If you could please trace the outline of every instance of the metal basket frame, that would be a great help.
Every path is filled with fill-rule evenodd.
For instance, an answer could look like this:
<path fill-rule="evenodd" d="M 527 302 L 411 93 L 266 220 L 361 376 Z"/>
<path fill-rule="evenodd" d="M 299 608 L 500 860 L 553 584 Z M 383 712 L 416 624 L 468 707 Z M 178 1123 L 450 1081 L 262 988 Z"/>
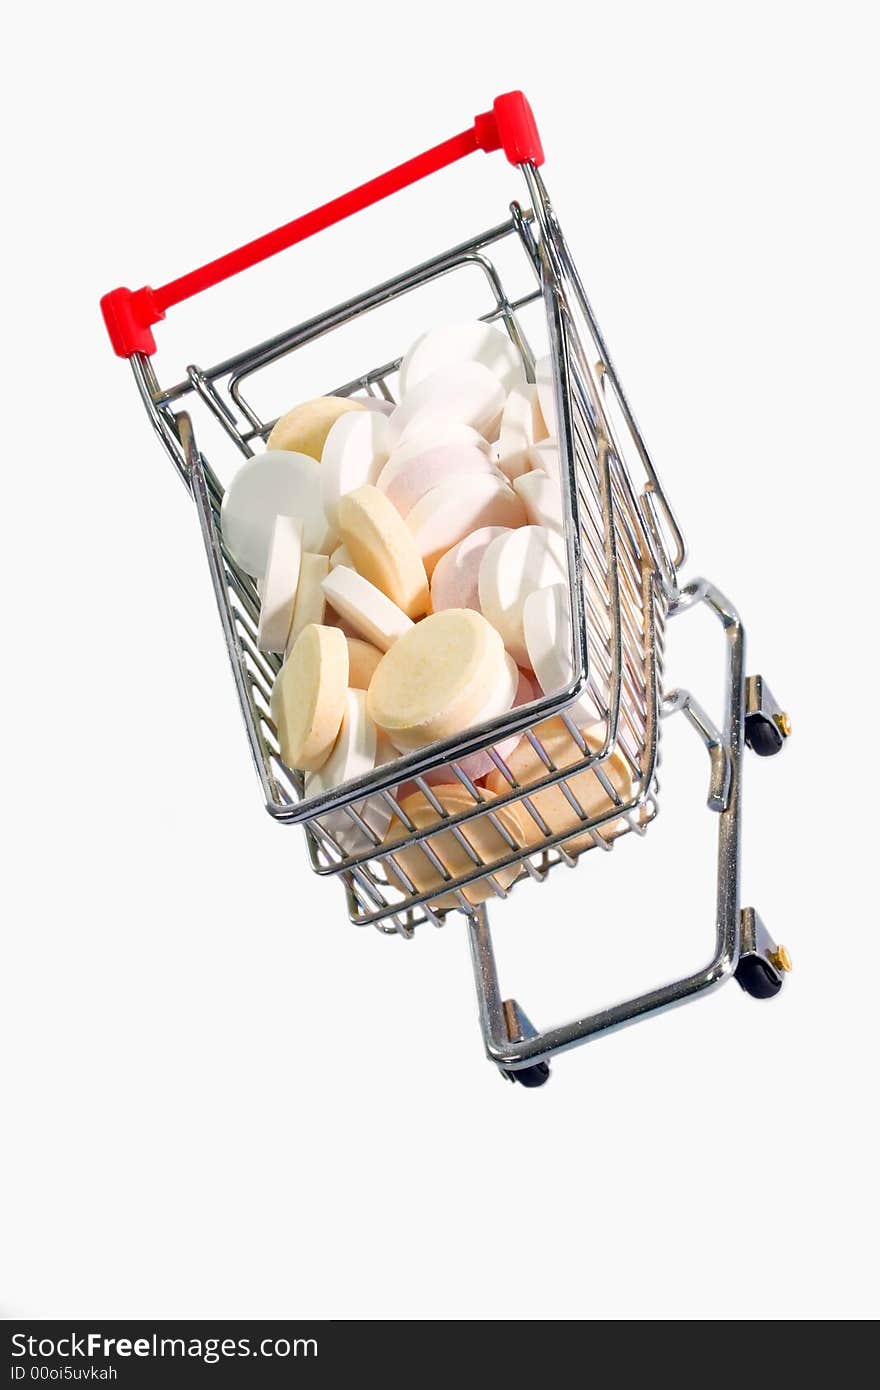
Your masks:
<path fill-rule="evenodd" d="M 509 220 L 295 327 L 205 369 L 189 366 L 185 379 L 163 389 L 147 351 L 128 355 L 150 421 L 195 503 L 248 740 L 268 809 L 282 824 L 304 824 L 314 871 L 342 878 L 352 921 L 407 938 L 426 920 L 440 926 L 448 913 L 436 903 L 451 896 L 467 917 L 486 1051 L 504 1073 L 534 1085 L 546 1077 L 546 1058 L 597 1034 L 692 997 L 739 970 L 741 961 L 758 960 L 761 980 L 782 983 L 777 950 L 752 912 L 750 950 L 744 950 L 739 895 L 740 762 L 747 714 L 763 728 L 783 729 L 783 717 L 760 678 L 761 699 L 747 712 L 743 624 L 727 600 L 704 579 L 680 587 L 677 575 L 686 558 L 684 542 L 565 242 L 535 161 L 519 162 L 530 206 L 511 203 Z M 197 444 L 188 406 L 204 406 L 243 455 L 250 457 L 276 421 L 261 419 L 245 391 L 254 375 L 317 339 L 438 278 L 474 268 L 482 271 L 492 299 L 482 318 L 505 328 L 533 379 L 534 355 L 520 312 L 540 299 L 555 370 L 574 676 L 567 689 L 387 765 L 347 785 L 307 798 L 301 776 L 282 763 L 269 705 L 271 686 L 282 660 L 257 650 L 259 599 L 254 583 L 228 555 L 219 525 L 222 484 Z M 715 952 L 705 968 L 656 990 L 545 1032 L 537 1033 L 516 1001 L 502 999 L 485 905 L 475 907 L 464 891 L 480 879 L 501 899 L 509 893 L 497 876 L 508 869 L 541 881 L 557 863 L 572 866 L 587 848 L 609 849 L 630 830 L 642 835 L 656 814 L 661 716 L 681 710 L 707 746 L 710 759 L 709 808 L 720 816 Z M 719 732 L 688 691 L 661 692 L 666 620 L 703 601 L 721 621 L 727 644 L 725 717 Z M 547 770 L 539 781 L 518 785 L 497 746 L 515 732 L 528 739 Z M 392 400 L 399 357 L 332 388 L 330 394 L 368 393 Z M 530 799 L 536 791 L 558 785 L 579 824 L 554 835 Z M 443 765 L 474 803 L 462 814 L 447 815 L 423 775 Z M 540 725 L 552 717 L 562 718 L 580 755 L 562 768 L 555 766 L 541 741 Z M 484 749 L 510 788 L 492 799 L 468 777 L 459 760 Z M 528 281 L 524 291 L 509 295 L 494 260 L 494 248 L 510 239 L 520 247 Z M 437 811 L 437 824 L 418 830 L 394 796 L 405 784 L 418 786 Z M 444 885 L 419 893 L 397 855 L 418 845 Z M 509 851 L 487 862 L 467 837 L 468 824 L 486 816 Z M 607 795 L 607 809 L 591 817 L 579 802 L 572 780 L 589 769 Z M 598 711 L 602 737 L 588 744 L 567 711 L 586 692 Z M 382 843 L 363 810 L 372 800 L 383 801 L 400 826 L 392 849 Z M 454 877 L 432 844 L 440 833 L 455 835 L 473 867 Z M 623 801 L 603 766 L 612 755 L 623 756 L 632 778 L 632 795 Z M 521 841 L 495 813 L 517 802 L 536 827 Z M 341 823 L 358 831 L 361 845 L 342 844 Z"/>

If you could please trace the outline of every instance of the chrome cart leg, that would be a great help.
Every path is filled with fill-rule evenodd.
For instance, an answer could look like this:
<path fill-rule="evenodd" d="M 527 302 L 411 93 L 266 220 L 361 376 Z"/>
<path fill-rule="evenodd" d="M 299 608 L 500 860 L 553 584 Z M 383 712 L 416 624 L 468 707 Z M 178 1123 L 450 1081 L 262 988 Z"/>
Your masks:
<path fill-rule="evenodd" d="M 739 909 L 739 882 L 742 751 L 745 735 L 747 681 L 744 672 L 744 631 L 739 615 L 723 594 L 707 581 L 699 578 L 683 588 L 670 612 L 675 615 L 704 602 L 722 624 L 726 646 L 726 690 L 724 730 L 719 734 L 697 702 L 685 691 L 673 691 L 663 703 L 664 715 L 681 710 L 706 744 L 710 759 L 709 807 L 719 816 L 715 954 L 703 969 L 648 992 L 542 1032 L 534 1028 L 517 1002 L 502 998 L 487 911 L 479 906 L 467 919 L 481 1026 L 487 1054 L 503 1074 L 528 1086 L 542 1085 L 550 1073 L 545 1063 L 551 1055 L 575 1047 L 596 1036 L 684 1002 L 734 976 L 747 992 L 761 999 L 777 994 L 790 963 L 785 947 L 776 947 L 753 908 Z M 760 677 L 748 684 L 761 702 L 750 713 L 773 724 L 783 740 L 790 727 Z"/>

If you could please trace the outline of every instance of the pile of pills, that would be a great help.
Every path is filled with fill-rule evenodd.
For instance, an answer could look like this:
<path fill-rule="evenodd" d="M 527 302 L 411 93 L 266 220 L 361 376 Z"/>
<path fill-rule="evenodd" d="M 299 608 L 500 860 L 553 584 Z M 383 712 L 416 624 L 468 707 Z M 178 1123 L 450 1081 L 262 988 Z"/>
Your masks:
<path fill-rule="evenodd" d="M 367 397 L 323 397 L 301 404 L 279 419 L 268 437 L 266 451 L 247 460 L 230 482 L 220 511 L 224 542 L 234 561 L 257 581 L 261 604 L 258 639 L 261 650 L 285 654 L 272 693 L 272 711 L 285 764 L 304 773 L 307 796 L 345 783 L 398 756 L 455 735 L 566 685 L 572 679 L 566 559 L 558 446 L 555 441 L 555 387 L 548 358 L 536 364 L 536 382 L 527 381 L 518 349 L 500 329 L 478 322 L 437 327 L 418 338 L 400 363 L 400 404 Z M 511 853 L 502 829 L 523 847 L 542 838 L 534 819 L 515 803 L 468 824 L 468 837 L 487 862 Z M 519 782 L 526 784 L 547 774 L 531 744 L 517 735 L 496 746 Z M 489 799 L 510 787 L 487 753 L 461 758 L 461 769 Z M 538 809 L 554 834 L 581 823 L 559 787 L 537 792 Z M 472 797 L 447 767 L 427 775 L 439 803 L 452 814 L 473 807 Z M 391 844 L 407 832 L 381 800 L 352 807 L 371 831 Z M 345 851 L 364 852 L 374 843 L 343 810 L 321 821 Z M 443 882 L 426 855 L 414 847 L 395 857 L 420 892 Z M 573 764 L 583 756 L 561 719 L 541 726 L 558 766 Z M 429 800 L 411 784 L 398 792 L 400 807 L 417 827 L 427 827 L 439 819 Z M 465 851 L 451 831 L 431 839 L 438 860 L 453 874 L 466 873 Z M 587 771 L 576 792 L 585 810 L 594 815 L 611 804 L 595 773 Z M 597 712 L 584 700 L 572 712 L 591 747 L 600 740 L 589 728 Z M 604 769 L 621 796 L 630 790 L 626 766 L 613 760 Z M 478 882 L 465 890 L 470 901 L 481 902 L 489 890 Z M 497 875 L 502 888 L 516 869 Z"/>

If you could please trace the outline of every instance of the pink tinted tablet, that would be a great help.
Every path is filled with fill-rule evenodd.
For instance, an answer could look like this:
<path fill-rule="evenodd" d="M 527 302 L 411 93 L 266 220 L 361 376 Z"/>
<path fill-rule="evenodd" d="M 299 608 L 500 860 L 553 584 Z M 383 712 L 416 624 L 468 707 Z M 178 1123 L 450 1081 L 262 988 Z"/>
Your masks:
<path fill-rule="evenodd" d="M 496 467 L 485 451 L 473 445 L 452 443 L 426 449 L 398 465 L 391 459 L 379 475 L 378 486 L 405 518 L 416 503 L 431 489 L 459 474 L 471 475 L 493 473 Z"/>
<path fill-rule="evenodd" d="M 448 551 L 437 563 L 431 580 L 431 597 L 433 612 L 449 608 L 469 608 L 481 612 L 479 597 L 479 570 L 483 555 L 491 542 L 510 528 L 489 525 L 473 532 Z"/>

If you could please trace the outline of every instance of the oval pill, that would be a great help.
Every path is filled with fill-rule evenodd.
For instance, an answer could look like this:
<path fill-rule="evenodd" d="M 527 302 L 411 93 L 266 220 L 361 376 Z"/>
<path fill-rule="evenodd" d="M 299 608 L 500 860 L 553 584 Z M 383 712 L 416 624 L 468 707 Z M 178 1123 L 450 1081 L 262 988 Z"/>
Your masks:
<path fill-rule="evenodd" d="M 524 504 L 528 524 L 544 526 L 561 533 L 564 529 L 562 501 L 558 479 L 549 476 L 542 470 L 533 470 L 522 474 L 513 480 L 513 488 Z"/>
<path fill-rule="evenodd" d="M 567 580 L 567 560 L 565 544 L 561 536 L 545 527 L 532 525 L 522 527 L 494 540 L 485 551 L 479 571 L 479 593 L 482 612 L 499 632 L 508 651 L 520 666 L 528 666 L 529 661 L 523 628 L 523 607 L 526 599 L 534 590 Z"/>
<path fill-rule="evenodd" d="M 298 589 L 287 644 L 287 651 L 291 650 L 301 632 L 310 624 L 323 624 L 325 616 L 325 603 L 322 582 L 329 570 L 329 561 L 326 555 L 303 552 L 301 559 Z"/>
<path fill-rule="evenodd" d="M 392 426 L 400 435 L 421 415 L 445 415 L 459 423 L 469 425 L 490 442 L 497 434 L 505 399 L 504 388 L 488 368 L 477 362 L 459 362 L 433 372 L 407 393 L 391 417 Z"/>
<path fill-rule="evenodd" d="M 518 350 L 508 335 L 496 326 L 476 320 L 439 325 L 419 336 L 402 359 L 399 373 L 400 389 L 403 397 L 438 370 L 464 362 L 476 362 L 487 368 L 508 393 L 524 376 L 522 359 Z"/>
<path fill-rule="evenodd" d="M 528 844 L 521 810 L 516 803 L 510 803 L 494 812 L 495 825 L 488 814 L 476 817 L 460 827 L 457 833 L 440 829 L 443 819 L 422 791 L 416 790 L 402 801 L 401 808 L 409 820 L 421 829 L 436 825 L 439 832 L 431 835 L 427 842 L 447 873 L 456 878 L 475 872 L 481 860 L 491 873 L 491 863 L 504 859 Z M 409 883 L 420 893 L 443 887 L 444 877 L 419 844 L 394 852 L 394 843 L 410 833 L 396 818 L 385 838 L 388 870 L 405 892 L 410 892 Z M 455 816 L 473 808 L 474 800 L 460 783 L 432 787 L 432 794 L 447 814 Z M 478 904 L 495 895 L 491 883 L 478 880 L 461 890 L 470 904 Z M 495 877 L 499 886 L 505 890 L 521 873 L 521 865 L 515 864 L 498 871 Z M 443 893 L 431 900 L 431 906 L 441 909 L 462 906 L 455 891 Z M 476 853 L 476 859 L 462 843 L 460 834 Z"/>
<path fill-rule="evenodd" d="M 554 835 L 583 825 L 581 819 L 558 783 L 529 794 L 529 800 Z M 553 718 L 537 726 L 534 732 L 557 770 L 582 762 L 585 756 L 561 719 Z M 583 811 L 590 819 L 611 810 L 615 804 L 591 767 L 567 778 L 566 783 Z M 548 775 L 549 770 L 529 740 L 523 739 L 507 761 L 512 775 L 524 789 Z M 615 751 L 601 763 L 602 771 L 622 803 L 626 803 L 632 796 L 632 780 L 628 764 L 620 752 Z M 581 733 L 589 749 L 597 752 L 604 743 L 604 726 L 584 728 Z M 486 780 L 487 788 L 497 795 L 511 791 L 510 784 L 502 772 L 496 768 Z M 544 833 L 524 805 L 523 823 L 529 844 L 544 839 Z M 566 849 L 574 853 L 594 843 L 592 832 L 585 832 L 563 842 Z M 604 838 L 612 838 L 624 828 L 624 821 L 610 821 L 597 832 Z"/>
<path fill-rule="evenodd" d="M 432 575 L 436 565 L 445 553 L 470 533 L 490 526 L 509 529 L 521 526 L 527 520 L 524 505 L 500 474 L 484 474 L 471 476 L 459 476 L 441 484 L 425 494 L 408 513 L 405 524 L 409 528 L 428 575 Z"/>
<path fill-rule="evenodd" d="M 220 525 L 225 544 L 232 557 L 246 573 L 258 578 L 264 577 L 276 518 L 280 515 L 296 517 L 303 521 L 303 545 L 309 551 L 323 551 L 331 537 L 320 495 L 319 464 L 308 455 L 282 450 L 271 450 L 246 460 L 231 479 L 221 505 Z"/>
<path fill-rule="evenodd" d="M 285 652 L 292 622 L 300 576 L 303 524 L 299 518 L 278 516 L 275 521 L 265 576 L 260 586 L 260 608 L 257 637 L 257 643 L 260 650 L 268 652 Z"/>
<path fill-rule="evenodd" d="M 383 655 L 383 651 L 371 643 L 356 637 L 347 638 L 349 653 L 349 687 L 367 691 L 374 672 Z"/>
<path fill-rule="evenodd" d="M 277 676 L 273 690 L 273 699 L 280 716 L 277 721 L 282 758 L 289 767 L 313 772 L 321 767 L 329 756 L 342 724 L 348 688 L 348 650 L 344 636 L 338 629 L 312 624 L 302 631 Z"/>
<path fill-rule="evenodd" d="M 566 585 L 556 584 L 535 591 L 528 595 L 523 606 L 523 630 L 530 665 L 543 693 L 549 695 L 561 690 L 572 681 L 574 673 L 573 667 L 569 593 Z M 577 725 L 594 723 L 601 717 L 592 698 L 586 692 L 566 711 Z"/>
<path fill-rule="evenodd" d="M 364 485 L 339 500 L 339 526 L 341 536 L 358 572 L 378 588 L 411 618 L 419 617 L 426 612 L 428 598 L 427 575 L 416 543 L 406 523 L 389 499 L 374 486 Z"/>
<path fill-rule="evenodd" d="M 384 731 L 399 750 L 412 750 L 468 729 L 507 677 L 504 648 L 500 636 L 481 615 L 471 610 L 452 609 L 426 617 L 396 642 L 376 668 L 368 692 L 368 709 L 377 726 Z"/>
<path fill-rule="evenodd" d="M 319 462 L 328 433 L 335 421 L 345 413 L 365 410 L 364 402 L 355 398 L 327 396 L 318 397 L 298 405 L 279 418 L 268 435 L 267 450 L 287 450 L 305 454 Z"/>
<path fill-rule="evenodd" d="M 362 485 L 375 483 L 390 454 L 391 436 L 387 418 L 382 414 L 366 409 L 360 412 L 343 414 L 335 421 L 330 429 L 322 451 L 320 476 L 321 494 L 325 512 L 330 525 L 337 531 L 339 526 L 338 511 L 340 498 Z"/>
<path fill-rule="evenodd" d="M 439 560 L 434 568 L 431 580 L 431 597 L 432 609 L 436 612 L 449 608 L 470 608 L 481 612 L 479 598 L 479 570 L 483 556 L 490 543 L 498 536 L 506 533 L 511 528 L 495 526 L 489 526 L 476 529 L 447 551 Z"/>
<path fill-rule="evenodd" d="M 486 452 L 472 445 L 446 444 L 427 449 L 406 459 L 402 464 L 390 461 L 380 476 L 377 484 L 404 518 L 429 490 L 458 475 L 471 476 L 494 475 L 497 470 Z"/>
<path fill-rule="evenodd" d="M 385 652 L 414 626 L 413 621 L 381 591 L 354 570 L 341 565 L 333 569 L 323 581 L 324 594 L 336 613 L 369 642 Z"/>

